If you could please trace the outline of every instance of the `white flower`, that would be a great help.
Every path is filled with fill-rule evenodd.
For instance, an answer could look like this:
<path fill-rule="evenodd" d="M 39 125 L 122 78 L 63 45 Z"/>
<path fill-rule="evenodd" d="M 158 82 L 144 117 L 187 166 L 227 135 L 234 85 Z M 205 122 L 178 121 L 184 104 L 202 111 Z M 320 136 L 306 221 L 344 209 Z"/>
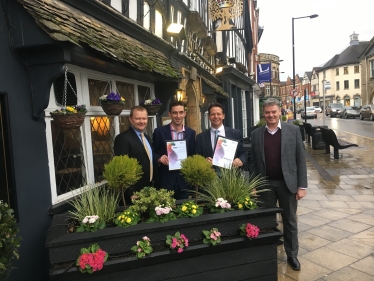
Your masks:
<path fill-rule="evenodd" d="M 88 222 L 88 217 L 87 216 L 82 220 L 82 224 L 83 222 L 84 224 Z"/>
<path fill-rule="evenodd" d="M 150 239 L 146 236 L 145 235 L 142 239 L 145 241 L 150 241 Z"/>
<path fill-rule="evenodd" d="M 107 95 L 101 95 L 103 96 L 99 97 L 99 100 L 106 100 L 107 99 Z"/>
<path fill-rule="evenodd" d="M 148 105 L 152 104 L 152 100 L 150 99 L 144 101 L 144 105 Z"/>
<path fill-rule="evenodd" d="M 96 219 L 92 217 L 89 219 L 89 223 L 91 223 L 91 224 L 95 223 Z"/>

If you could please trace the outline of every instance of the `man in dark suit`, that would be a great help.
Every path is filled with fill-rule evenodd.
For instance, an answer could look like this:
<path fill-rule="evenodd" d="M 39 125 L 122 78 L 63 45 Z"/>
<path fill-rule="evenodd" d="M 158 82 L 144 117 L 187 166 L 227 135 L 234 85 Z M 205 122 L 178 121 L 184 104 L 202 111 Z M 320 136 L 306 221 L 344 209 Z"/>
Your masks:
<path fill-rule="evenodd" d="M 153 182 L 157 177 L 157 163 L 153 154 L 152 142 L 148 135 L 144 134 L 146 128 L 148 123 L 148 115 L 146 109 L 141 106 L 136 106 L 131 109 L 129 119 L 131 126 L 129 129 L 117 135 L 114 142 L 114 153 L 116 156 L 123 155 L 127 155 L 132 158 L 136 158 L 142 167 L 143 174 L 140 180 L 132 186 L 126 190 L 125 195 L 126 201 L 130 200 L 131 197 L 135 191 L 139 191 L 144 187 L 149 186 L 153 186 Z M 143 133 L 145 145 L 143 144 L 143 140 L 142 135 Z"/>
<path fill-rule="evenodd" d="M 187 156 L 192 156 L 195 152 L 195 141 L 196 133 L 193 129 L 186 127 L 183 123 L 186 113 L 184 103 L 180 101 L 170 102 L 168 115 L 171 119 L 171 123 L 155 129 L 153 135 L 153 143 L 156 159 L 159 164 L 158 168 L 160 181 L 160 187 L 163 188 L 174 191 L 174 199 L 184 199 L 188 198 L 188 190 L 192 188 L 186 182 L 179 170 L 173 170 L 169 171 L 169 159 L 166 145 L 166 141 L 175 140 L 186 140 Z"/>
<path fill-rule="evenodd" d="M 222 136 L 238 141 L 238 144 L 235 156 L 231 166 L 236 167 L 240 167 L 246 164 L 248 158 L 246 153 L 243 149 L 243 139 L 241 131 L 227 127 L 223 126 L 223 121 L 225 117 L 224 108 L 221 104 L 217 103 L 211 103 L 208 109 L 209 117 L 211 124 L 211 128 L 204 131 L 197 135 L 196 140 L 196 154 L 202 155 L 206 158 L 208 162 L 212 163 L 212 159 L 217 136 Z"/>
<path fill-rule="evenodd" d="M 296 270 L 300 270 L 300 264 L 297 258 L 298 250 L 298 235 L 296 215 L 297 207 L 297 201 L 306 196 L 307 178 L 307 171 L 304 152 L 304 147 L 299 128 L 292 124 L 280 121 L 281 112 L 279 102 L 277 99 L 270 98 L 263 102 L 263 115 L 267 124 L 256 129 L 251 133 L 252 147 L 251 151 L 249 173 L 255 176 L 258 175 L 267 179 L 268 185 L 264 187 L 269 190 L 259 194 L 259 199 L 264 207 L 275 207 L 278 200 L 279 207 L 283 209 L 281 214 L 283 222 L 284 242 L 284 246 L 287 256 L 287 260 L 292 269 Z"/>

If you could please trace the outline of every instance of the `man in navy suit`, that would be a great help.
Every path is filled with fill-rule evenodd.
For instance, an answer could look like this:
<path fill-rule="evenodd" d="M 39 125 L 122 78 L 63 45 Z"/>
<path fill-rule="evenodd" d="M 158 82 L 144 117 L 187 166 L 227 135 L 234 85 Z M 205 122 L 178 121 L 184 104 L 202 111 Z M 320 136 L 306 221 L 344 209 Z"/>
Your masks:
<path fill-rule="evenodd" d="M 177 140 L 186 140 L 187 152 L 187 156 L 192 156 L 195 152 L 195 141 L 196 133 L 193 129 L 186 127 L 183 123 L 186 113 L 184 103 L 180 101 L 170 102 L 168 115 L 171 119 L 171 123 L 155 129 L 153 135 L 153 143 L 156 159 L 159 164 L 158 168 L 160 181 L 160 187 L 163 188 L 174 191 L 174 199 L 184 199 L 188 198 L 188 193 L 186 190 L 192 189 L 186 182 L 179 170 L 173 170 L 169 171 L 169 162 L 170 160 L 167 152 L 166 141 Z"/>
<path fill-rule="evenodd" d="M 297 258 L 298 252 L 298 234 L 296 214 L 297 210 L 297 201 L 306 196 L 307 180 L 307 170 L 304 152 L 304 147 L 299 128 L 292 124 L 280 121 L 281 111 L 279 101 L 273 98 L 270 98 L 263 102 L 263 115 L 267 124 L 256 129 L 251 133 L 252 145 L 250 160 L 250 168 L 249 173 L 257 176 L 266 177 L 268 184 L 264 188 L 268 190 L 259 194 L 260 205 L 266 207 L 276 207 L 277 200 L 282 211 L 284 246 L 287 257 L 287 261 L 293 270 L 300 270 L 300 263 Z"/>
<path fill-rule="evenodd" d="M 212 163 L 213 154 L 217 136 L 221 136 L 238 141 L 238 144 L 235 156 L 231 166 L 236 167 L 240 167 L 247 163 L 248 157 L 246 153 L 243 149 L 243 139 L 242 134 L 240 130 L 230 128 L 223 125 L 223 121 L 225 117 L 224 111 L 224 107 L 219 103 L 211 103 L 208 109 L 209 117 L 211 124 L 211 128 L 197 135 L 196 140 L 196 154 L 202 155 L 206 158 L 208 162 Z"/>
<path fill-rule="evenodd" d="M 127 155 L 132 158 L 136 158 L 142 167 L 143 174 L 140 180 L 125 191 L 125 197 L 126 201 L 129 201 L 134 192 L 138 191 L 147 186 L 153 186 L 154 181 L 157 179 L 157 163 L 153 154 L 153 149 L 150 137 L 144 133 L 148 123 L 148 115 L 146 109 L 141 106 L 136 106 L 131 109 L 129 119 L 131 126 L 129 129 L 117 135 L 114 144 L 114 152 L 115 156 L 123 155 Z M 144 134 L 145 142 L 151 158 L 149 158 L 148 153 L 142 141 L 142 133 Z M 152 173 L 150 172 L 152 167 Z"/>

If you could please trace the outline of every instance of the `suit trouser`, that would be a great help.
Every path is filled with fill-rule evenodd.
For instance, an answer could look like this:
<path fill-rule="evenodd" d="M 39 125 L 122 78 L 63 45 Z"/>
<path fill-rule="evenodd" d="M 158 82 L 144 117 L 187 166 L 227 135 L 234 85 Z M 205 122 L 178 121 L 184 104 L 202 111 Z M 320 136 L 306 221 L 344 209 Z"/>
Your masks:
<path fill-rule="evenodd" d="M 278 200 L 279 206 L 282 210 L 281 214 L 283 223 L 283 229 L 284 245 L 285 251 L 288 257 L 297 257 L 298 251 L 298 233 L 296 216 L 297 206 L 296 193 L 291 193 L 289 189 L 288 189 L 284 180 L 268 180 L 268 185 L 263 187 L 262 189 L 268 189 L 268 191 L 263 192 L 259 193 L 259 200 L 261 201 L 258 205 L 262 207 L 275 207 Z"/>

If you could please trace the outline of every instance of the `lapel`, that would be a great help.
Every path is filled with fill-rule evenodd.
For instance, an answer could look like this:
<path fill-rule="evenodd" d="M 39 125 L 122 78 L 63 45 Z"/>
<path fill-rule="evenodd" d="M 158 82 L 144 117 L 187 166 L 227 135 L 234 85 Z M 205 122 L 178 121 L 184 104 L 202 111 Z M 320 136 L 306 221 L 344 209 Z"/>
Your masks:
<path fill-rule="evenodd" d="M 262 130 L 260 128 L 259 131 L 258 135 L 259 139 L 259 144 L 263 144 L 258 147 L 260 147 L 261 157 L 262 157 L 263 163 L 265 163 L 265 159 L 264 146 L 264 136 L 266 129 L 265 125 Z"/>
<path fill-rule="evenodd" d="M 213 152 L 211 138 L 210 129 L 207 129 L 204 133 L 204 143 L 206 143 L 208 147 L 209 155 L 213 155 Z"/>
<path fill-rule="evenodd" d="M 164 141 L 168 140 L 172 140 L 172 136 L 170 128 L 170 124 L 168 124 L 164 126 L 166 140 Z M 165 146 L 166 148 L 166 143 Z"/>
<path fill-rule="evenodd" d="M 130 129 L 135 139 L 135 141 L 138 145 L 139 147 L 144 153 L 147 157 L 148 159 L 148 155 L 142 142 L 138 134 L 140 133 L 136 131 L 131 127 Z M 145 134 L 145 138 L 147 139 L 150 144 L 151 144 L 149 137 Z"/>
<path fill-rule="evenodd" d="M 282 156 L 285 147 L 287 135 L 288 129 L 287 130 L 287 125 L 285 125 L 285 122 L 281 122 L 281 154 Z"/>

